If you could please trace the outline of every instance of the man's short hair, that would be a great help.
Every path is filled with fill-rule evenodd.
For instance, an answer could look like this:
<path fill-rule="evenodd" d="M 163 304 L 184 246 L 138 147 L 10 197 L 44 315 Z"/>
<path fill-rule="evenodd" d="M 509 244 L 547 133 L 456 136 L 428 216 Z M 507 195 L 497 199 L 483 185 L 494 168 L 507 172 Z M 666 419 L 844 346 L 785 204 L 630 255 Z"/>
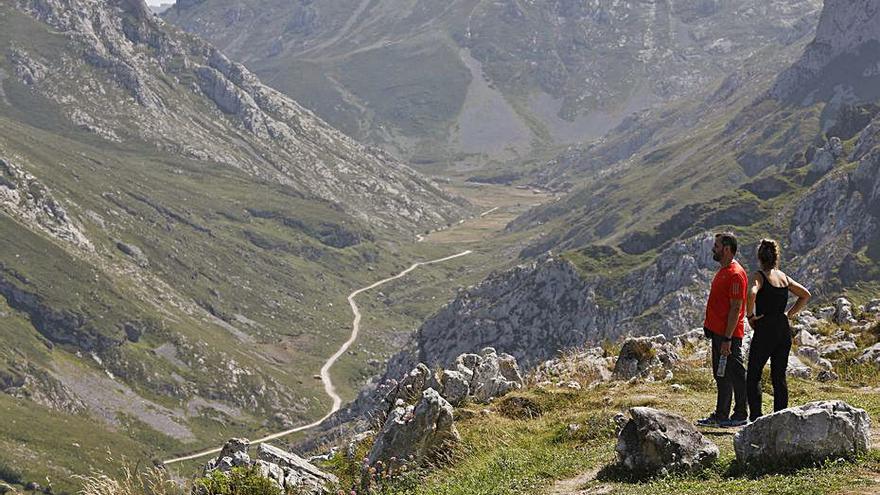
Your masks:
<path fill-rule="evenodd" d="M 730 232 L 724 232 L 722 233 L 717 233 L 715 237 L 718 238 L 722 245 L 723 246 L 729 246 L 732 254 L 736 254 L 738 245 L 737 239 L 734 233 Z"/>

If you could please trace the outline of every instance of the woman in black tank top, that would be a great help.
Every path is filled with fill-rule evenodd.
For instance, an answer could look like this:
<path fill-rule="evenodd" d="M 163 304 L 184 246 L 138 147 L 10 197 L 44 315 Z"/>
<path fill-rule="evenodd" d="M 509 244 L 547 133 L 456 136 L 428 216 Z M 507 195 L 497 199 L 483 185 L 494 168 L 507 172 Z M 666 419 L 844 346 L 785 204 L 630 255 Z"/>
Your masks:
<path fill-rule="evenodd" d="M 754 331 L 749 351 L 746 381 L 746 392 L 751 422 L 762 416 L 762 404 L 760 383 L 764 366 L 770 360 L 774 399 L 774 412 L 788 407 L 788 393 L 786 375 L 789 355 L 792 343 L 790 320 L 805 306 L 810 297 L 809 291 L 778 269 L 780 251 L 778 242 L 771 239 L 765 239 L 760 242 L 757 255 L 762 269 L 752 275 L 747 302 L 747 316 L 750 326 Z M 799 297 L 794 305 L 786 312 L 790 292 Z"/>

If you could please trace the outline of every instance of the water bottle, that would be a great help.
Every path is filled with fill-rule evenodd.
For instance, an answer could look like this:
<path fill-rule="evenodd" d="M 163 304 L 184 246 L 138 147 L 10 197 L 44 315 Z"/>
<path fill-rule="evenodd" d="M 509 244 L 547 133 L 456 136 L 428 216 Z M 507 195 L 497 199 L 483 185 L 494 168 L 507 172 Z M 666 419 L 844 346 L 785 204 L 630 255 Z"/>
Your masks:
<path fill-rule="evenodd" d="M 727 360 L 728 355 L 721 355 L 719 359 L 717 370 L 715 375 L 719 377 L 724 377 L 725 375 Z"/>

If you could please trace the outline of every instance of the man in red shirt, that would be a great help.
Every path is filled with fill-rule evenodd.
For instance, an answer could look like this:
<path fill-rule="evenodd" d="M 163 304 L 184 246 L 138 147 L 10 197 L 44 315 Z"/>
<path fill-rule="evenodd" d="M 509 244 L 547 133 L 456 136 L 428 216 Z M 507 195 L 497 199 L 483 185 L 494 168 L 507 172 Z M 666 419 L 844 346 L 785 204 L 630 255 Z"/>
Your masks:
<path fill-rule="evenodd" d="M 733 233 L 722 233 L 715 236 L 713 250 L 713 259 L 719 262 L 721 267 L 713 279 L 706 309 L 704 328 L 706 335 L 712 342 L 712 365 L 717 387 L 717 398 L 715 411 L 706 418 L 697 421 L 697 425 L 730 427 L 743 425 L 747 423 L 745 375 L 741 348 L 744 331 L 745 302 L 748 276 L 745 270 L 734 258 L 737 251 L 737 239 Z M 726 356 L 727 361 L 723 376 L 718 376 L 719 361 L 721 356 Z M 731 398 L 735 398 L 732 417 L 730 416 Z"/>

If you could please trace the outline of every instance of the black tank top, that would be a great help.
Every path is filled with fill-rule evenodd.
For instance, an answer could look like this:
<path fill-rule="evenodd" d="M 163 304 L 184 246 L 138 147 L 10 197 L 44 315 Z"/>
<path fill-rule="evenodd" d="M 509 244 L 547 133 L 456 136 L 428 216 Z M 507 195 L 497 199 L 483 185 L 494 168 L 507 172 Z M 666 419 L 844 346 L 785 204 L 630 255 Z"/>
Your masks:
<path fill-rule="evenodd" d="M 763 282 L 756 296 L 756 302 L 755 315 L 765 315 L 765 317 L 777 316 L 785 313 L 789 297 L 789 291 L 788 287 L 777 287 L 772 285 L 763 271 L 758 271 L 763 279 Z"/>

